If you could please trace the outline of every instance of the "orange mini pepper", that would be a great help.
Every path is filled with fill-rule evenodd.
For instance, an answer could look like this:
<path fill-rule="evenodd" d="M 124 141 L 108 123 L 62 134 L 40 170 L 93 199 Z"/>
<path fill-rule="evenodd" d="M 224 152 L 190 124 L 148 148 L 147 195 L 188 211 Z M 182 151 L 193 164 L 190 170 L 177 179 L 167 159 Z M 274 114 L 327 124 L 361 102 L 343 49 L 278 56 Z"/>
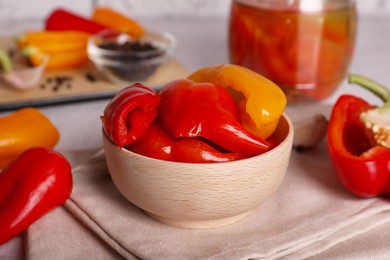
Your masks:
<path fill-rule="evenodd" d="M 44 62 L 45 58 L 49 59 L 46 65 L 46 70 L 53 70 L 68 69 L 80 66 L 84 64 L 88 61 L 88 55 L 86 49 L 82 49 L 67 51 L 50 52 L 46 52 L 46 53 L 35 47 L 28 47 L 23 50 L 24 54 L 28 59 L 31 64 L 35 66 L 38 66 Z"/>
<path fill-rule="evenodd" d="M 46 69 L 48 70 L 72 68 L 84 64 L 88 61 L 87 50 L 87 44 L 90 34 L 85 32 L 70 30 L 68 31 L 32 31 L 23 33 L 18 39 L 18 43 L 19 47 L 32 65 L 39 66 L 44 60 L 47 57 Z"/>
<path fill-rule="evenodd" d="M 96 7 L 92 15 L 92 21 L 113 29 L 126 32 L 134 37 L 141 37 L 144 33 L 144 29 L 141 24 L 127 16 L 114 10 L 110 8 L 104 7 Z"/>
<path fill-rule="evenodd" d="M 68 30 L 69 31 L 28 31 L 24 33 L 18 37 L 17 42 L 20 48 L 30 46 L 34 46 L 38 48 L 44 52 L 49 52 L 68 51 L 72 50 L 85 49 L 87 46 L 87 42 L 91 34 L 85 32 Z"/>
<path fill-rule="evenodd" d="M 282 90 L 273 82 L 251 70 L 241 66 L 229 64 L 223 64 L 219 65 L 215 65 L 203 68 L 191 74 L 188 78 L 196 82 L 208 82 L 216 84 L 228 89 L 235 98 L 239 108 L 240 116 L 243 125 L 253 133 L 264 139 L 270 137 L 275 130 L 286 105 L 286 97 Z"/>
<path fill-rule="evenodd" d="M 49 119 L 38 110 L 33 108 L 23 108 L 13 113 L 0 118 L 0 169 L 6 166 L 20 154 L 29 148 L 37 146 L 42 146 L 50 148 L 54 147 L 57 143 L 59 139 L 59 132 Z"/>

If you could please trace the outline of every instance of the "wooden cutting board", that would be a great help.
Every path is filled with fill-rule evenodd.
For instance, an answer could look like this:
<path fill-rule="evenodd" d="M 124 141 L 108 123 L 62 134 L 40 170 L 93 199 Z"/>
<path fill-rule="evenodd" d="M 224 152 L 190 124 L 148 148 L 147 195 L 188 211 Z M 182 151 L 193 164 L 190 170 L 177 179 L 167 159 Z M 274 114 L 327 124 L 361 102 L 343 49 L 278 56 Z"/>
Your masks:
<path fill-rule="evenodd" d="M 88 63 L 81 67 L 65 70 L 46 71 L 38 84 L 30 89 L 21 91 L 14 89 L 7 85 L 4 81 L 0 80 L 0 111 L 22 108 L 28 106 L 36 106 L 51 105 L 63 103 L 84 101 L 109 98 L 125 86 L 112 83 L 105 78 L 96 69 L 92 63 Z M 162 65 L 147 79 L 142 83 L 149 87 L 156 88 L 160 87 L 166 83 L 173 80 L 188 76 L 187 70 L 176 59 L 171 59 Z M 8 50 L 15 48 L 13 37 L 4 37 L 0 39 L 0 46 Z"/>

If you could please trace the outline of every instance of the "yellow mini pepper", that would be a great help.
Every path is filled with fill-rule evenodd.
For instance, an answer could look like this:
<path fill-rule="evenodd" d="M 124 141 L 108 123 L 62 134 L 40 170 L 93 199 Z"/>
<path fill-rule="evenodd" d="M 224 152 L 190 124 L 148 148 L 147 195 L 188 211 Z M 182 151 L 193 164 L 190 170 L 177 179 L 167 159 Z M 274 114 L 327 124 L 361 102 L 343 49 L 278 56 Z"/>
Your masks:
<path fill-rule="evenodd" d="M 228 89 L 235 98 L 239 108 L 242 125 L 260 137 L 265 139 L 269 137 L 275 130 L 286 105 L 286 98 L 284 93 L 276 84 L 264 77 L 244 67 L 230 64 L 223 64 L 219 65 L 215 65 L 203 68 L 192 73 L 188 78 L 196 82 L 210 82 L 221 86 Z"/>
<path fill-rule="evenodd" d="M 20 48 L 23 48 L 27 46 L 34 46 L 40 49 L 41 51 L 46 52 L 71 51 L 69 50 L 85 49 L 87 46 L 87 42 L 91 34 L 84 32 L 76 31 L 72 31 L 29 31 L 25 32 L 18 37 L 17 41 Z"/>
<path fill-rule="evenodd" d="M 36 146 L 41 146 L 51 148 L 55 146 L 59 139 L 59 132 L 49 119 L 38 110 L 33 108 L 23 108 L 13 113 L 0 118 L 0 169 L 5 167 L 7 165 L 21 153 L 29 148 Z"/>
<path fill-rule="evenodd" d="M 49 58 L 46 67 L 47 70 L 64 69 L 75 67 L 84 64 L 88 61 L 87 50 L 87 44 L 90 34 L 85 32 L 68 30 L 70 31 L 31 31 L 23 33 L 18 39 L 18 46 L 33 66 L 39 66 L 43 61 L 45 57 Z"/>

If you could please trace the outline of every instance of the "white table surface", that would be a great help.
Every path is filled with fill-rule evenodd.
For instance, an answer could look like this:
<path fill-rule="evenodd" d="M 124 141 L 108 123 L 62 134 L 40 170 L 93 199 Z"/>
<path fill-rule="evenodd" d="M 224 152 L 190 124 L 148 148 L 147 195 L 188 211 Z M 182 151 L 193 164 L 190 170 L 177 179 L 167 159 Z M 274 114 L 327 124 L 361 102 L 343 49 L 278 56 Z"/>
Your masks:
<path fill-rule="evenodd" d="M 213 64 L 228 62 L 227 37 L 227 27 L 228 23 L 226 18 L 171 18 L 162 20 L 140 20 L 147 27 L 154 30 L 164 30 L 169 31 L 177 37 L 178 45 L 174 56 L 190 71 Z M 60 141 L 56 147 L 57 150 L 71 150 L 101 147 L 101 127 L 100 116 L 108 100 L 100 100 L 87 102 L 53 106 L 40 108 L 41 112 L 48 116 L 58 129 L 61 136 Z M 360 18 L 358 25 L 357 43 L 350 71 L 368 76 L 390 87 L 390 17 L 365 16 Z M 0 24 L 0 35 L 14 35 L 27 29 L 39 29 L 42 23 L 35 21 L 16 21 Z M 344 81 L 339 89 L 328 99 L 321 103 L 326 104 L 333 104 L 338 97 L 345 92 L 360 96 L 373 103 L 379 103 L 378 99 L 361 88 L 350 86 Z M 17 238 L 0 247 L 0 259 L 12 259 L 23 258 L 21 237 Z M 11 112 L 0 112 L 0 117 Z M 1 258 L 8 255 L 13 257 L 7 258 Z"/>

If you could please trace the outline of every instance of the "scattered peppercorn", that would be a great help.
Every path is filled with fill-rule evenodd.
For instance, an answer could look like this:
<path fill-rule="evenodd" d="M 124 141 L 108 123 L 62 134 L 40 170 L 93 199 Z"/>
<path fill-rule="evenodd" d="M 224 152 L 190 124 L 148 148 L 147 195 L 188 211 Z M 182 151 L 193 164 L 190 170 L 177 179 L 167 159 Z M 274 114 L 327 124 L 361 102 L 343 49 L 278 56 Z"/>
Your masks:
<path fill-rule="evenodd" d="M 69 76 L 58 76 L 54 78 L 57 84 L 60 85 L 61 85 L 66 82 L 71 80 L 73 79 Z"/>
<path fill-rule="evenodd" d="M 91 73 L 87 72 L 86 75 L 85 74 L 87 80 L 91 82 L 95 82 L 96 81 L 96 77 Z"/>
<path fill-rule="evenodd" d="M 133 52 L 142 52 L 154 50 L 158 50 L 159 49 L 152 44 L 148 42 L 132 41 L 126 41 L 123 43 L 113 42 L 103 43 L 98 46 L 102 48 L 109 50 L 115 50 Z"/>
<path fill-rule="evenodd" d="M 54 76 L 46 79 L 46 83 L 41 85 L 41 90 L 46 89 L 46 86 L 49 85 L 49 86 L 53 92 L 57 92 L 58 91 L 63 87 L 68 88 L 66 89 L 71 89 L 72 85 L 73 77 L 69 76 Z"/>
<path fill-rule="evenodd" d="M 121 43 L 117 42 L 113 42 L 103 43 L 99 45 L 100 48 L 108 50 L 120 51 L 125 52 L 131 56 L 123 56 L 122 59 L 130 60 L 134 60 L 149 59 L 159 56 L 163 55 L 163 50 L 162 50 L 156 46 L 149 42 L 133 41 L 128 41 Z"/>

